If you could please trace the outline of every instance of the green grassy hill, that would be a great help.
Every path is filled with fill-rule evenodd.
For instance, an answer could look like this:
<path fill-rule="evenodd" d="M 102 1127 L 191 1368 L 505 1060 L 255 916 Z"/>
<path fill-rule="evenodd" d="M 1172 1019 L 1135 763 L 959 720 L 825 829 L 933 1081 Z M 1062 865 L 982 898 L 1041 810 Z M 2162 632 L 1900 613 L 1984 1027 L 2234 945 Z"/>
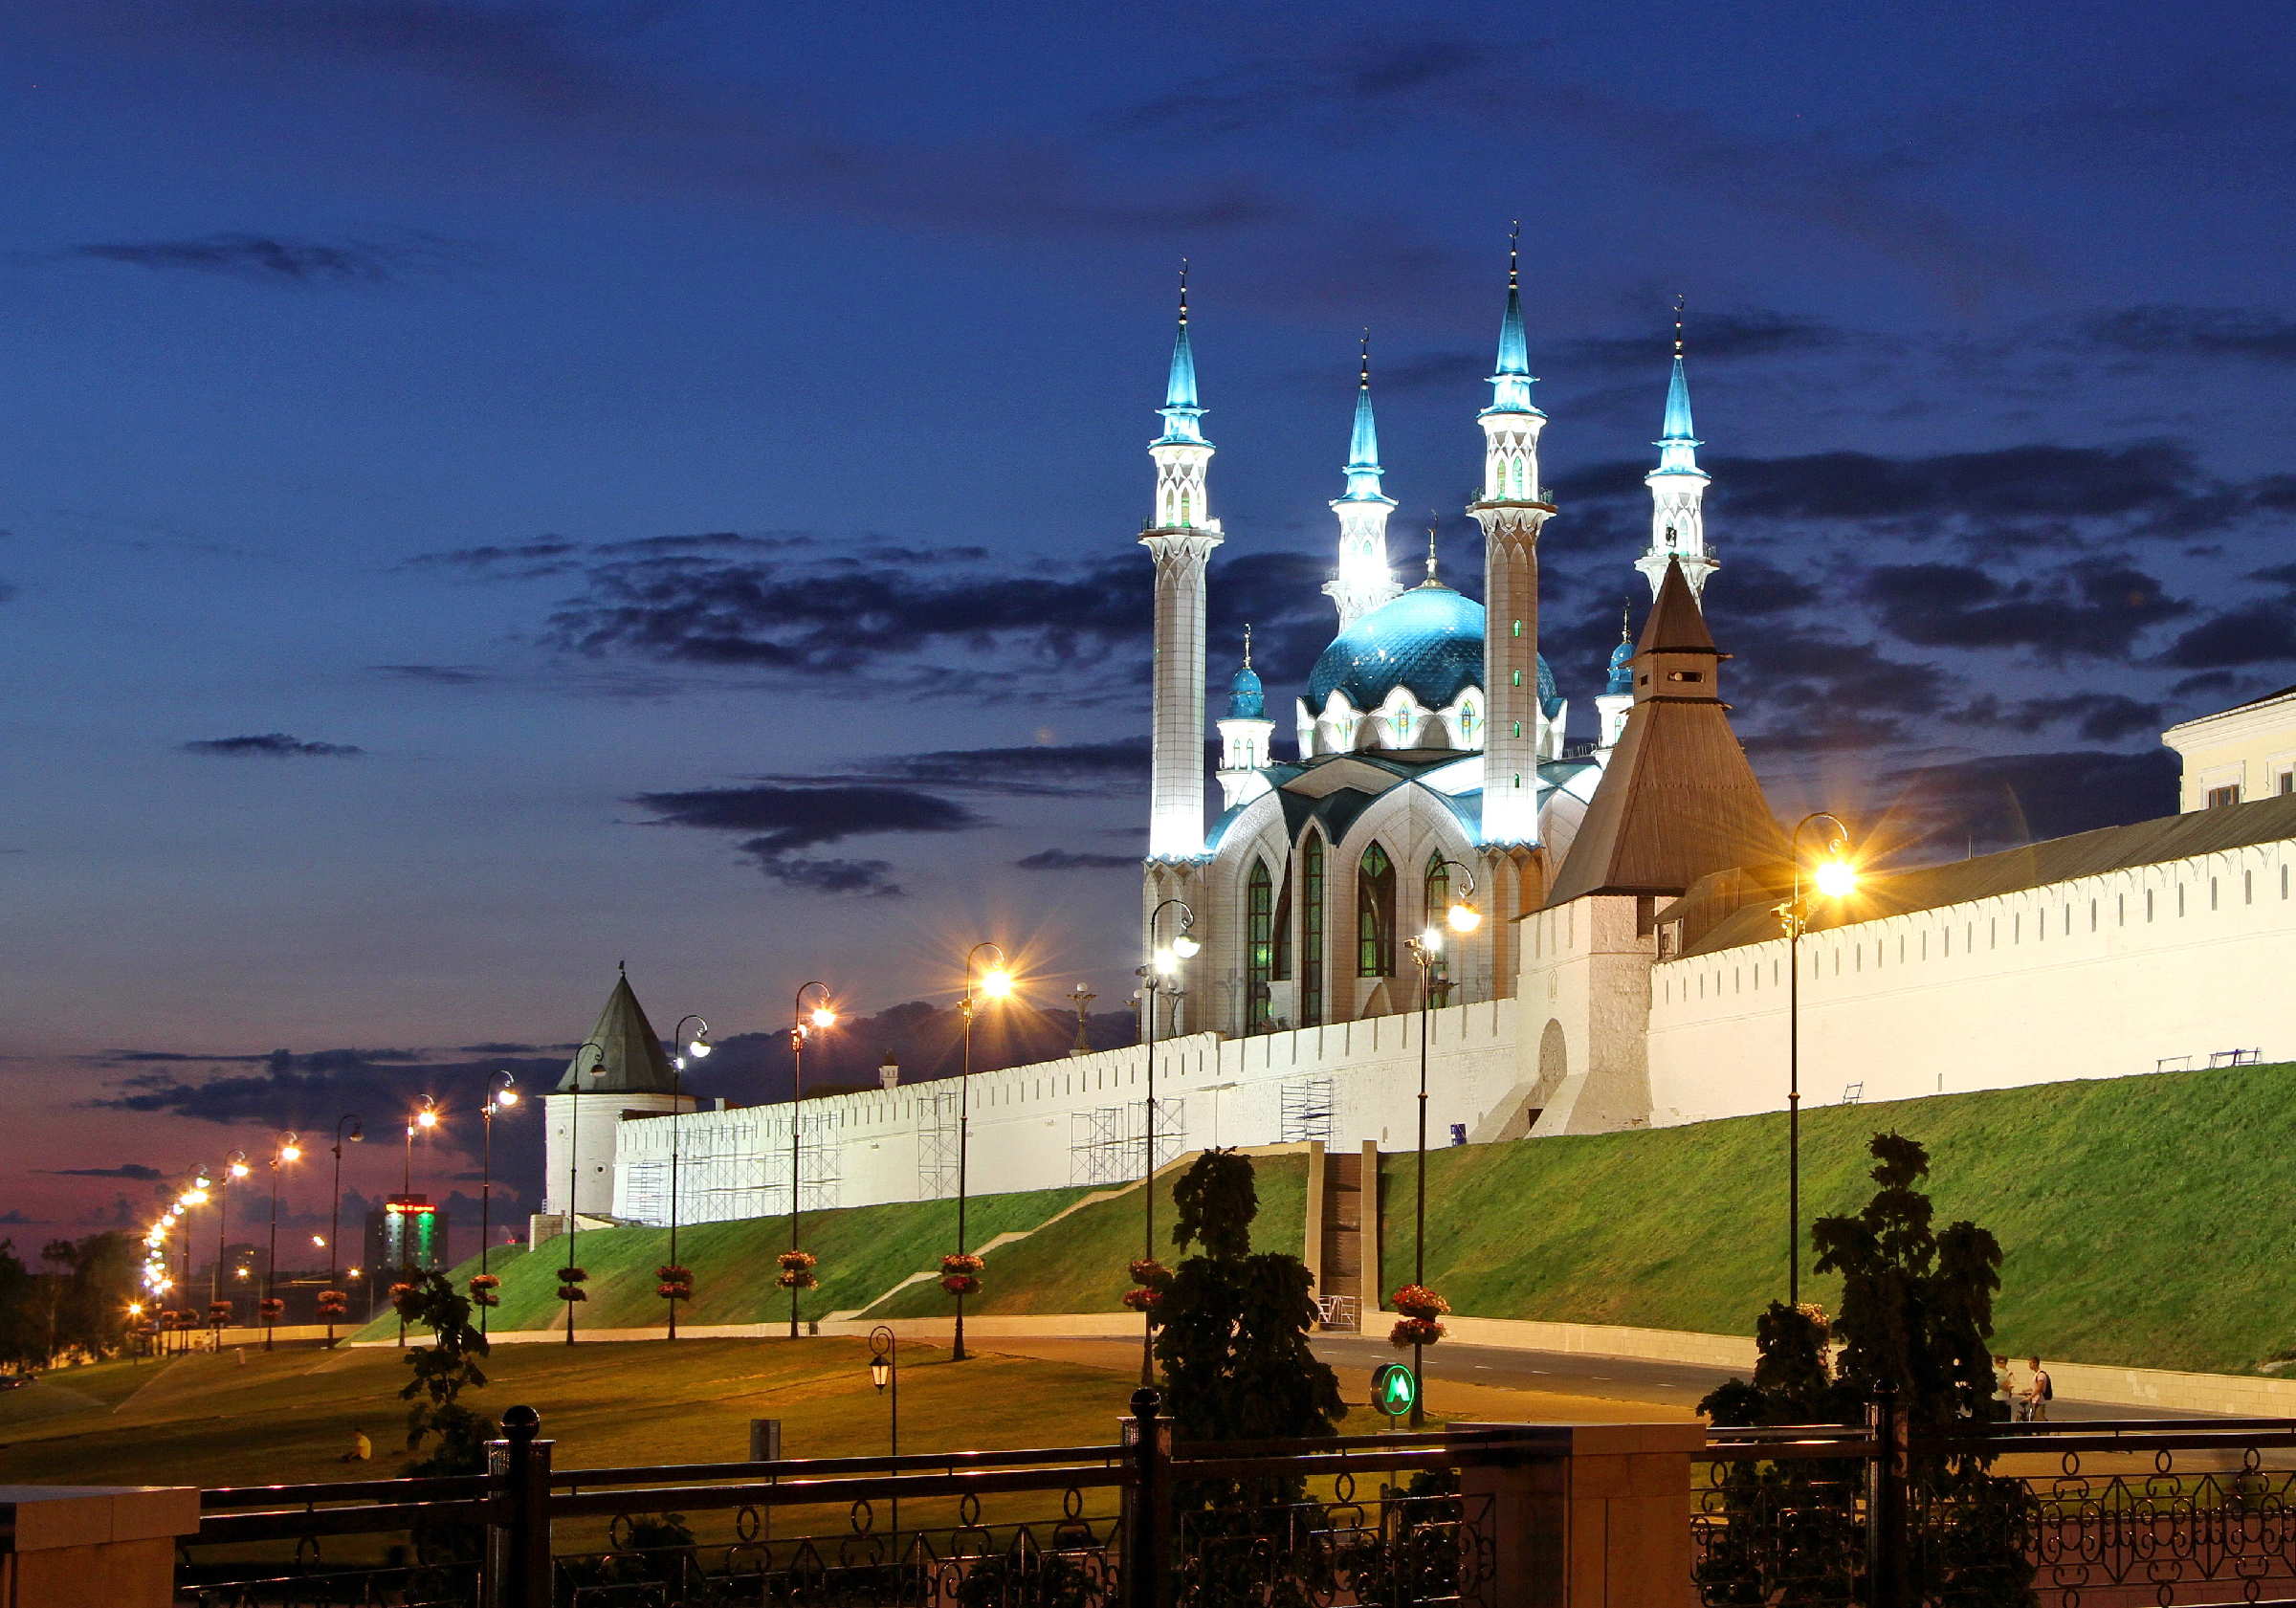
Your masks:
<path fill-rule="evenodd" d="M 1997 1311 L 1998 1350 L 2085 1361 L 2217 1372 L 2247 1372 L 2296 1343 L 2296 1299 L 2286 1263 L 2296 1233 L 2296 1066 L 2278 1065 L 2059 1084 L 1804 1112 L 1801 1142 L 1804 1230 L 1815 1216 L 1857 1209 L 1871 1194 L 1866 1143 L 1889 1128 L 1925 1143 L 1932 1156 L 1931 1191 L 1940 1223 L 1967 1218 L 1994 1231 L 2006 1252 Z M 1760 1306 L 1783 1292 L 1787 1119 L 1779 1113 L 1662 1130 L 1446 1150 L 1428 1157 L 1428 1280 L 1460 1313 L 1750 1333 Z M 1413 1157 L 1384 1159 L 1383 1261 L 1391 1289 L 1410 1265 Z M 1839 1286 L 1804 1267 L 1803 1297 L 1833 1306 Z"/>
<path fill-rule="evenodd" d="M 1866 1141 L 1891 1127 L 1928 1145 L 1939 1221 L 1971 1218 L 1998 1235 L 2007 1254 L 1997 1310 L 2000 1350 L 2102 1363 L 2242 1373 L 2296 1345 L 2296 1292 L 2283 1264 L 2296 1236 L 2296 1065 L 2273 1066 L 2050 1085 L 1804 1112 L 1803 1223 L 1863 1204 L 1870 1192 Z M 1783 1292 L 1786 1123 L 1779 1113 L 1660 1130 L 1448 1149 L 1429 1155 L 1428 1280 L 1464 1314 L 1749 1333 L 1761 1305 Z M 1115 1311 L 1140 1245 L 1137 1194 L 1087 1207 L 990 1257 L 982 1294 L 967 1310 L 983 1313 Z M 860 1306 L 936 1260 L 953 1242 L 954 1202 L 926 1202 L 808 1215 L 805 1243 L 822 1258 L 823 1286 L 800 1309 L 807 1318 Z M 770 1285 L 788 1226 L 785 1217 L 682 1230 L 680 1255 L 697 1273 L 694 1323 L 753 1322 L 785 1316 L 786 1301 Z M 664 1231 L 616 1230 L 584 1235 L 581 1259 L 592 1275 L 583 1324 L 638 1328 L 662 1321 L 652 1270 L 667 1256 Z M 1304 1158 L 1260 1158 L 1258 1246 L 1297 1252 L 1304 1215 Z M 496 1258 L 505 1281 L 498 1326 L 537 1328 L 557 1320 L 554 1248 Z M 977 1197 L 968 1210 L 973 1243 L 1042 1223 L 1088 1191 Z M 1410 1270 L 1413 1157 L 1384 1158 L 1383 1264 L 1391 1290 Z M 923 1284 L 872 1310 L 872 1316 L 936 1316 L 950 1310 L 937 1288 Z M 1804 1297 L 1833 1305 L 1836 1284 L 1804 1269 Z M 1169 1176 L 1159 1183 L 1159 1250 L 1172 1222 Z"/>

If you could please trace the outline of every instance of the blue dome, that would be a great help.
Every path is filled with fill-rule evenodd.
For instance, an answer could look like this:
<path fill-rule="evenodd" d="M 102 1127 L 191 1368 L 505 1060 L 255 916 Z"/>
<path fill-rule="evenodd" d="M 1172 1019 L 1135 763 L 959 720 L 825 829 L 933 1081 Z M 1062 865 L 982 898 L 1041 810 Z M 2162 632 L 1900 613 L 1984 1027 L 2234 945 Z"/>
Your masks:
<path fill-rule="evenodd" d="M 1335 688 L 1358 711 L 1375 709 L 1400 685 L 1408 689 L 1424 708 L 1439 709 L 1452 703 L 1466 687 L 1479 684 L 1483 668 L 1485 611 L 1482 606 L 1446 586 L 1410 589 L 1354 622 L 1320 655 L 1309 681 L 1308 701 L 1312 712 L 1320 713 Z"/>
<path fill-rule="evenodd" d="M 1265 699 L 1262 682 L 1253 670 L 1247 666 L 1238 670 L 1232 680 L 1227 714 L 1227 718 L 1265 718 Z"/>
<path fill-rule="evenodd" d="M 1613 650 L 1608 661 L 1608 674 L 1606 694 L 1611 695 L 1631 694 L 1633 688 L 1633 676 L 1631 662 L 1636 653 L 1632 642 L 1623 641 Z"/>

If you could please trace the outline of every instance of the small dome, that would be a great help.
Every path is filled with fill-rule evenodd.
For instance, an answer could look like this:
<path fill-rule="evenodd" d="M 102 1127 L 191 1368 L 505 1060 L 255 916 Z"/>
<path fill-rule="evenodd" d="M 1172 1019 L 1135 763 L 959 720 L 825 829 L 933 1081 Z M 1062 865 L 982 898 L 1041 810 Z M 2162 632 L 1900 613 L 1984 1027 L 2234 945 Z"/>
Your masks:
<path fill-rule="evenodd" d="M 1227 713 L 1227 718 L 1265 718 L 1264 686 L 1255 672 L 1247 665 L 1239 670 L 1232 679 Z"/>
<path fill-rule="evenodd" d="M 1635 650 L 1631 642 L 1623 640 L 1609 655 L 1606 693 L 1611 695 L 1631 694 L 1633 687 L 1631 662 L 1635 655 Z"/>

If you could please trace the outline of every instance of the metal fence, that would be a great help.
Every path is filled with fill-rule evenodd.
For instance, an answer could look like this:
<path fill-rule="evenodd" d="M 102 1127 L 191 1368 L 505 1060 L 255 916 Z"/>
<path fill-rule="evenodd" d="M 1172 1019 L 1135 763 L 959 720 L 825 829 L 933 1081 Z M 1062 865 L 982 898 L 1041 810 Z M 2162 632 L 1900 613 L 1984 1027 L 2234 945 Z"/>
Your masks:
<path fill-rule="evenodd" d="M 2196 1608 L 2215 1604 L 2296 1605 L 2296 1421 L 2285 1420 L 2123 1421 L 1968 1425 L 1948 1436 L 1913 1432 L 1887 1400 L 1869 1410 L 1867 1425 L 1713 1430 L 1692 1493 L 1693 1580 L 1707 1608 L 1777 1604 L 1808 1608 Z"/>

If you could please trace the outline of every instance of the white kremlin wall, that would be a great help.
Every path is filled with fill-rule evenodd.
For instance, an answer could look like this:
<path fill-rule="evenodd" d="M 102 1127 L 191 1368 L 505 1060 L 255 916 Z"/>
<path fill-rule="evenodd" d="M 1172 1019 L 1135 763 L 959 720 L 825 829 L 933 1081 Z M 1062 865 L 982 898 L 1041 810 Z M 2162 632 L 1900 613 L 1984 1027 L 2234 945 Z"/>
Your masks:
<path fill-rule="evenodd" d="M 1349 1150 L 1368 1139 L 1398 1150 L 1414 1146 L 1421 1017 L 1414 1012 L 1228 1041 L 1207 1032 L 1156 1045 L 1159 1157 L 1209 1145 L 1262 1145 L 1316 1136 Z M 1135 1178 L 1140 1170 L 1138 1138 L 1097 1160 L 1080 1148 L 1115 1115 L 1137 1136 L 1148 1049 L 1130 1047 L 982 1073 L 972 1078 L 969 1192 L 991 1194 Z M 954 1121 L 954 1078 L 804 1101 L 801 1150 L 805 1210 L 912 1200 L 955 1190 L 937 1188 L 925 1166 L 928 1130 Z M 678 1220 L 685 1224 L 787 1212 L 791 1105 L 695 1112 L 676 1120 Z M 1427 1012 L 1430 1147 L 1449 1144 L 1452 1123 L 1472 1132 L 1516 1083 L 1513 1001 L 1502 999 Z M 651 1117 L 623 1119 L 615 1127 L 613 1216 L 634 1222 L 668 1223 L 672 1121 Z M 1304 1112 L 1328 1112 L 1312 1132 L 1296 1132 Z"/>
<path fill-rule="evenodd" d="M 2282 841 L 2128 870 L 1813 934 L 1801 940 L 1800 1086 L 1805 1106 L 1839 1104 L 1853 1084 L 1866 1102 L 2032 1084 L 2226 1064 L 2235 1050 L 2269 1061 L 2296 1058 L 2296 996 L 2288 981 L 2296 949 L 2296 901 L 2290 898 L 2291 842 Z M 1655 1126 L 1783 1109 L 1787 1084 L 1786 943 L 1781 939 L 1662 963 L 1652 970 L 1648 1067 Z"/>

